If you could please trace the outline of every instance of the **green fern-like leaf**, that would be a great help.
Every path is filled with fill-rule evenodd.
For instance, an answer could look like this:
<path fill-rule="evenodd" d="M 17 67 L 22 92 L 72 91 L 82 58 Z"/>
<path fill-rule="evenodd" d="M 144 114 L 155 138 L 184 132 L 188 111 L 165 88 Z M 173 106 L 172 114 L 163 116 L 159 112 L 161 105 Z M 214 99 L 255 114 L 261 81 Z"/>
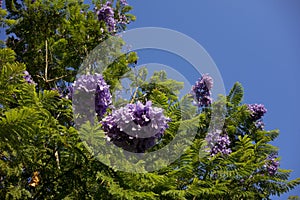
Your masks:
<path fill-rule="evenodd" d="M 227 97 L 227 101 L 232 103 L 232 104 L 236 106 L 240 104 L 243 98 L 244 92 L 244 90 L 241 84 L 242 83 L 236 82 L 233 87 L 230 91 L 229 95 Z"/>

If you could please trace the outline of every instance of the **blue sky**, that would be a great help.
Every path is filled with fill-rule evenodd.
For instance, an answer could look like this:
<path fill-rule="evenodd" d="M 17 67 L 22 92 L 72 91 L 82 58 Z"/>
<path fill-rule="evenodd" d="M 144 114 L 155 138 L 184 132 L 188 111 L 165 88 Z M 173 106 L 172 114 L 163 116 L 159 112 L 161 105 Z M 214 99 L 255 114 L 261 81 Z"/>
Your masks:
<path fill-rule="evenodd" d="M 193 38 L 205 48 L 217 65 L 222 75 L 227 92 L 237 80 L 241 82 L 245 89 L 244 103 L 264 103 L 268 110 L 265 117 L 266 129 L 279 129 L 281 134 L 273 144 L 280 148 L 278 155 L 282 157 L 281 168 L 294 169 L 291 178 L 300 177 L 300 152 L 297 146 L 300 140 L 300 109 L 299 105 L 300 91 L 300 77 L 299 79 L 300 69 L 300 1 L 296 0 L 285 1 L 281 0 L 228 0 L 224 1 L 214 0 L 191 0 L 187 1 L 161 0 L 127 0 L 134 8 L 132 13 L 137 16 L 137 20 L 128 28 L 137 28 L 150 26 L 167 28 L 179 31 Z M 286 199 L 290 195 L 300 195 L 300 186 L 292 191 L 280 197 L 273 197 L 273 199 Z M 169 65 L 177 63 L 167 59 L 161 59 Z M 150 58 L 144 58 L 140 55 L 141 61 L 150 62 Z M 155 54 L 150 56 L 153 60 L 157 62 Z"/>

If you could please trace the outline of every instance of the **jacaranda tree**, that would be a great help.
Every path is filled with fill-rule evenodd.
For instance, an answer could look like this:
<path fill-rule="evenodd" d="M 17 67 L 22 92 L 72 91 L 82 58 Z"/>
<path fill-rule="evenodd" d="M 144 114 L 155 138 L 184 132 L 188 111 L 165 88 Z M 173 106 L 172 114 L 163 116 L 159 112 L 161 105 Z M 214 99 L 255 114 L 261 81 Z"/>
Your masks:
<path fill-rule="evenodd" d="M 110 63 L 111 58 L 101 51 L 85 60 L 92 50 L 102 42 L 125 30 L 128 24 L 135 20 L 135 16 L 129 13 L 132 8 L 125 0 L 110 1 L 94 0 L 92 9 L 80 0 L 5 0 L 6 9 L 0 9 L 0 25 L 6 28 L 7 38 L 1 43 L 0 58 L 0 199 L 177 199 L 269 199 L 273 195 L 279 195 L 287 192 L 300 184 L 300 179 L 288 180 L 291 170 L 280 169 L 277 148 L 270 144 L 279 134 L 279 130 L 264 130 L 263 117 L 267 111 L 263 104 L 243 104 L 244 89 L 239 82 L 235 84 L 229 94 L 213 101 L 211 93 L 213 82 L 211 75 L 203 74 L 190 90 L 192 91 L 179 99 L 178 94 L 183 87 L 183 83 L 170 79 L 165 71 L 157 71 L 147 80 L 147 68 L 136 68 L 137 54 L 132 52 L 123 55 L 119 54 L 125 45 L 120 37 L 116 50 L 117 59 Z M 135 158 L 128 156 L 123 152 L 141 153 L 141 155 L 161 149 L 172 141 L 180 132 L 181 140 L 189 146 L 175 161 L 155 171 L 146 170 L 164 161 L 157 157 L 157 162 L 144 166 L 136 159 L 139 173 L 118 170 L 113 166 L 124 165 L 124 159 L 135 163 Z M 133 91 L 128 99 L 119 97 L 118 92 L 123 89 L 121 82 L 124 77 L 130 80 Z M 214 110 L 220 111 L 225 124 L 218 128 L 209 128 Z M 83 62 L 96 64 L 109 63 L 108 67 L 99 73 L 92 67 L 83 72 L 80 67 Z M 101 153 L 106 146 L 118 147 L 109 152 L 120 155 L 119 161 Z M 193 141 L 185 141 L 188 134 L 194 134 Z M 181 149 L 179 144 L 172 151 Z"/>

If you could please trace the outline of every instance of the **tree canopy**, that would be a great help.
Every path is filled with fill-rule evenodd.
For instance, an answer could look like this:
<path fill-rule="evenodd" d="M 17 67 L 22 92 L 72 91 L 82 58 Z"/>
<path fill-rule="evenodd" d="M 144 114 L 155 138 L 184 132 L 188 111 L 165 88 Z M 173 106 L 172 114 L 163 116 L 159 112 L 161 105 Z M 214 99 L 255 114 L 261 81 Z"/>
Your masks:
<path fill-rule="evenodd" d="M 7 199 L 194 199 L 270 199 L 272 195 L 282 195 L 300 184 L 300 179 L 288 180 L 291 170 L 281 169 L 279 165 L 278 149 L 270 143 L 278 137 L 279 130 L 265 130 L 263 118 L 267 111 L 263 104 L 247 104 L 243 102 L 244 89 L 240 83 L 235 83 L 228 95 L 213 101 L 210 95 L 214 80 L 209 75 L 203 74 L 191 89 L 190 93 L 179 99 L 178 94 L 183 87 L 183 83 L 170 79 L 165 71 L 157 71 L 147 80 L 148 72 L 146 68 L 137 68 L 138 54 L 131 52 L 120 56 L 99 75 L 91 69 L 86 73 L 80 72 L 80 66 L 89 53 L 102 42 L 125 30 L 136 18 L 130 12 L 133 8 L 124 0 L 110 1 L 94 0 L 93 8 L 79 0 L 5 0 L 6 9 L 0 9 L 0 25 L 7 28 L 7 39 L 2 42 L 0 53 L 0 199 Z M 135 162 L 133 157 L 126 157 L 125 151 L 144 154 L 157 151 L 170 143 L 179 134 L 183 144 L 189 144 L 183 154 L 173 162 L 158 170 L 150 171 L 141 163 L 140 173 L 117 170 L 113 166 L 124 165 L 123 160 Z M 213 111 L 221 109 L 225 125 L 218 129 L 209 129 Z M 117 94 L 120 89 L 124 89 L 121 82 L 124 77 L 130 79 L 132 89 L 130 99 L 120 98 Z M 108 145 L 118 146 L 117 150 L 110 152 L 120 154 L 120 161 L 102 154 L 101 148 Z M 82 116 L 74 116 L 74 110 L 82 108 L 91 113 L 92 119 Z M 101 56 L 101 51 L 98 59 L 105 63 L 109 62 L 109 57 Z M 164 161 L 157 157 L 157 162 L 149 163 L 149 168 Z M 169 151 L 180 151 L 182 143 L 179 144 Z M 186 139 L 191 134 L 195 136 L 191 142 Z M 148 137 L 142 137 L 148 132 L 155 133 Z M 125 45 L 120 38 L 120 49 Z M 79 71 L 82 76 L 75 78 Z M 107 163 L 101 162 L 106 157 Z M 91 95 L 92 99 L 84 98 Z M 127 131 L 128 126 L 132 131 Z"/>

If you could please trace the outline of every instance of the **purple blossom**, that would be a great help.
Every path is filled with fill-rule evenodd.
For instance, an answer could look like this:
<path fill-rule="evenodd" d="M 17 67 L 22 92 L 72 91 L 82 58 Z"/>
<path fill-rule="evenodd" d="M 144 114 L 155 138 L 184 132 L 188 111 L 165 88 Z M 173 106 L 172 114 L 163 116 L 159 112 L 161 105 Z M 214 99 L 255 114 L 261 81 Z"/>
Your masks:
<path fill-rule="evenodd" d="M 120 0 L 120 2 L 122 6 L 126 6 L 129 5 L 127 1 L 128 0 Z"/>
<path fill-rule="evenodd" d="M 23 77 L 27 83 L 32 84 L 36 84 L 32 79 L 32 78 L 28 71 L 25 70 L 23 73 L 25 75 Z"/>
<path fill-rule="evenodd" d="M 200 78 L 198 80 L 192 88 L 191 94 L 193 95 L 194 99 L 194 103 L 199 107 L 205 106 L 209 106 L 210 105 L 212 101 L 211 94 L 211 90 L 213 86 L 213 79 L 209 75 L 205 74 Z"/>
<path fill-rule="evenodd" d="M 74 90 L 80 93 L 81 94 L 77 97 L 82 97 L 82 99 L 85 95 L 85 93 L 90 93 L 91 91 L 94 95 L 95 93 L 94 99 L 95 107 L 95 111 L 99 117 L 103 117 L 103 116 L 106 112 L 107 109 L 112 102 L 112 97 L 110 92 L 109 87 L 103 78 L 101 74 L 96 74 L 92 75 L 83 75 L 78 78 L 74 83 L 74 89 L 72 88 L 68 88 L 71 96 L 74 92 Z M 89 106 L 91 105 L 86 105 Z"/>
<path fill-rule="evenodd" d="M 96 11 L 97 16 L 99 21 L 103 21 L 107 24 L 108 28 L 109 31 L 111 32 L 115 31 L 116 23 L 116 21 L 114 17 L 114 11 L 112 7 L 112 3 L 109 1 L 105 3 L 107 4 L 102 5 L 102 7 Z"/>
<path fill-rule="evenodd" d="M 213 156 L 214 156 L 219 153 L 226 155 L 230 154 L 232 152 L 230 148 L 229 147 L 230 143 L 231 143 L 229 138 L 227 134 L 221 134 L 222 131 L 221 130 L 217 130 L 213 133 L 208 133 L 206 137 L 206 140 L 208 144 L 207 147 L 211 148 L 210 149 L 210 155 Z"/>
<path fill-rule="evenodd" d="M 95 99 L 95 110 L 98 116 L 102 117 L 106 112 L 107 109 L 112 102 L 112 97 L 110 92 L 109 87 L 104 80 L 102 76 L 98 78 L 99 79 L 96 90 Z"/>
<path fill-rule="evenodd" d="M 0 8 L 1 10 L 2 6 L 3 1 L 1 0 L 0 1 Z"/>
<path fill-rule="evenodd" d="M 72 85 L 71 85 L 66 88 L 67 92 L 66 97 L 68 99 L 72 99 L 74 91 L 74 89 Z"/>
<path fill-rule="evenodd" d="M 264 106 L 263 104 L 248 104 L 247 106 L 251 113 L 251 116 L 254 121 L 261 119 L 267 111 L 267 110 Z"/>
<path fill-rule="evenodd" d="M 273 175 L 277 172 L 279 165 L 279 161 L 275 159 L 277 159 L 277 155 L 276 154 L 272 154 L 268 156 L 266 162 L 266 164 L 264 166 L 267 170 L 269 174 L 269 175 Z"/>
<path fill-rule="evenodd" d="M 155 107 L 152 107 L 151 101 L 147 101 L 145 105 L 140 102 L 133 104 L 128 104 L 125 106 L 113 111 L 111 115 L 106 116 L 101 122 L 104 130 L 106 134 L 108 140 L 113 142 L 114 144 L 126 150 L 140 153 L 145 151 L 155 145 L 155 140 L 161 138 L 168 126 L 167 123 L 171 120 L 163 115 L 163 109 Z"/>
<path fill-rule="evenodd" d="M 73 93 L 74 88 L 73 87 L 71 84 L 70 86 L 68 86 L 64 89 L 63 89 L 60 87 L 51 88 L 51 90 L 56 91 L 59 93 L 59 97 L 61 98 L 72 99 Z"/>
<path fill-rule="evenodd" d="M 119 18 L 118 23 L 121 24 L 128 24 L 129 23 L 127 17 L 123 14 L 118 16 L 120 17 Z"/>
<path fill-rule="evenodd" d="M 255 125 L 257 129 L 265 130 L 264 129 L 265 125 L 263 121 L 261 120 L 259 120 L 255 122 Z"/>

